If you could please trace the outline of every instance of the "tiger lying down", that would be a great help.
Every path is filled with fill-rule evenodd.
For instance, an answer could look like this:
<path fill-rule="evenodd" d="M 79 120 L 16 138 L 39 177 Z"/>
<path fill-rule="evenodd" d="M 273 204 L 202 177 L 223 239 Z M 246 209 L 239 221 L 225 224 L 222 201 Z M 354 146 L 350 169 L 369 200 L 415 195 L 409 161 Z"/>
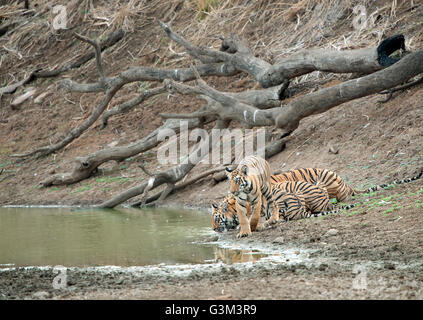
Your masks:
<path fill-rule="evenodd" d="M 270 175 L 270 167 L 267 161 L 257 156 L 250 156 L 243 159 L 236 169 L 232 170 L 226 168 L 227 175 L 230 182 L 230 193 L 219 205 L 212 203 L 212 227 L 214 231 L 221 232 L 236 228 L 239 224 L 240 230 L 236 237 L 250 236 L 252 231 L 261 230 L 281 219 L 287 221 L 319 216 L 339 212 L 343 209 L 347 210 L 355 206 L 349 205 L 335 207 L 329 200 L 334 197 L 340 202 L 345 200 L 354 195 L 373 192 L 387 187 L 393 184 L 407 183 L 421 178 L 423 174 L 423 169 L 418 175 L 414 177 L 375 186 L 365 190 L 356 190 L 343 181 L 335 172 L 325 169 L 313 168 L 297 169 L 276 175 Z M 260 225 L 260 216 L 265 216 L 266 221 Z"/>

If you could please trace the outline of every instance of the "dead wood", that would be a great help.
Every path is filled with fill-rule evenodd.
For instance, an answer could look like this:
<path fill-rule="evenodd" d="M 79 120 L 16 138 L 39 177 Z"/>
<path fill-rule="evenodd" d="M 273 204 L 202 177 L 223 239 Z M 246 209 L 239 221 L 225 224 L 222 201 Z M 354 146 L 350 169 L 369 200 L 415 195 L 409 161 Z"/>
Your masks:
<path fill-rule="evenodd" d="M 96 56 L 96 52 L 90 52 L 80 57 L 74 62 L 68 65 L 52 70 L 41 70 L 36 72 L 34 76 L 41 78 L 55 77 L 59 75 L 64 72 L 81 67 Z M 115 32 L 110 33 L 104 40 L 100 41 L 99 46 L 100 51 L 103 51 L 108 48 L 112 46 L 121 40 L 125 35 L 124 31 L 120 29 Z M 81 37 L 80 40 L 84 41 Z"/>
<path fill-rule="evenodd" d="M 208 108 L 217 114 L 220 119 L 229 120 L 235 120 L 253 126 L 264 126 L 273 125 L 282 129 L 283 135 L 287 135 L 297 128 L 301 119 L 310 115 L 324 112 L 336 106 L 345 102 L 379 92 L 394 87 L 423 72 L 423 49 L 406 56 L 394 64 L 386 68 L 365 76 L 353 79 L 334 86 L 322 89 L 318 91 L 301 96 L 280 107 L 262 110 L 239 100 L 233 97 L 208 86 L 207 83 L 200 79 L 197 86 L 190 86 L 176 82 L 172 80 L 166 80 L 165 83 L 169 89 L 184 94 L 192 94 L 205 95 L 219 103 Z"/>
<path fill-rule="evenodd" d="M 120 105 L 113 108 L 104 112 L 101 118 L 102 122 L 102 128 L 108 125 L 108 119 L 113 116 L 119 114 L 124 113 L 129 111 L 151 97 L 163 93 L 167 91 L 164 85 L 153 89 L 145 90 L 140 94 L 136 97 L 130 100 L 125 102 Z"/>
<path fill-rule="evenodd" d="M 112 208 L 130 199 L 143 193 L 147 186 L 148 186 L 149 191 L 163 184 L 175 184 L 186 176 L 196 165 L 202 159 L 197 153 L 204 149 L 204 146 L 209 146 L 208 151 L 213 147 L 213 143 L 219 140 L 213 135 L 217 134 L 219 135 L 218 130 L 211 135 L 210 134 L 209 138 L 198 144 L 196 149 L 188 156 L 187 161 L 172 167 L 162 172 L 158 173 L 147 182 L 145 182 L 138 186 L 134 187 L 119 194 L 113 198 L 97 206 L 100 208 Z M 214 127 L 216 129 L 220 129 L 227 128 L 228 122 L 219 120 Z M 208 155 L 208 152 L 204 154 L 203 153 L 203 158 Z"/>
<path fill-rule="evenodd" d="M 150 92 L 149 97 L 167 90 L 185 94 L 195 94 L 207 101 L 207 105 L 195 113 L 178 116 L 200 124 L 207 116 L 217 120 L 215 128 L 226 128 L 233 119 L 249 127 L 266 126 L 275 126 L 281 129 L 280 139 L 266 145 L 266 158 L 283 150 L 287 136 L 297 128 L 301 119 L 312 114 L 320 113 L 345 102 L 397 86 L 423 71 L 423 50 L 413 53 L 386 68 L 379 62 L 377 48 L 350 50 L 341 52 L 316 49 L 301 52 L 290 57 L 279 60 L 273 65 L 255 56 L 246 43 L 234 34 L 223 40 L 221 50 L 193 46 L 182 37 L 176 34 L 166 25 L 161 23 L 162 28 L 171 39 L 185 47 L 191 56 L 200 60 L 202 64 L 196 67 L 168 69 L 145 67 L 136 67 L 130 68 L 113 77 L 106 77 L 102 67 L 100 45 L 88 38 L 79 38 L 93 45 L 95 50 L 99 79 L 96 83 L 80 84 L 67 79 L 61 83 L 62 87 L 75 92 L 104 92 L 103 99 L 90 116 L 81 126 L 75 129 L 63 140 L 54 145 L 41 148 L 27 154 L 14 156 L 24 157 L 36 154 L 47 155 L 62 148 L 78 137 L 100 117 L 117 91 L 126 84 L 137 81 L 161 81 L 164 86 Z M 195 166 L 198 160 L 190 161 L 194 154 L 203 149 L 205 142 L 211 149 L 211 136 L 209 140 L 199 144 L 195 152 L 190 154 L 188 161 L 161 172 L 152 174 L 148 181 L 123 192 L 99 205 L 102 208 L 114 207 L 135 196 L 142 195 L 141 203 L 147 203 L 152 197 L 148 198 L 148 192 L 166 183 L 166 190 L 155 195 L 161 201 L 171 193 L 186 186 L 186 182 L 177 185 Z M 157 136 L 160 127 L 134 145 L 104 150 L 78 160 L 72 173 L 65 175 L 56 175 L 41 182 L 45 186 L 56 184 L 66 184 L 81 180 L 91 175 L 101 163 L 115 159 L 122 160 L 158 145 Z M 340 73 L 351 73 L 370 74 L 344 83 L 299 97 L 284 105 L 281 105 L 282 92 L 287 88 L 290 79 L 316 70 Z M 232 75 L 242 71 L 246 72 L 255 78 L 266 90 L 253 90 L 237 94 L 221 92 L 209 86 L 200 76 L 216 75 L 221 76 Z M 143 94 L 121 105 L 102 118 L 105 125 L 108 118 L 114 112 L 126 111 L 142 102 L 145 98 Z M 197 78 L 197 84 L 193 86 L 180 83 Z M 187 181 L 193 183 L 206 176 L 201 175 Z M 164 118 L 179 117 L 175 114 L 166 114 Z"/>
<path fill-rule="evenodd" d="M 323 49 L 317 49 L 305 50 L 291 56 L 276 61 L 273 65 L 259 58 L 255 57 L 244 40 L 240 39 L 237 35 L 232 34 L 227 38 L 223 39 L 220 50 L 215 50 L 203 47 L 197 47 L 192 44 L 181 36 L 177 34 L 167 25 L 161 22 L 160 25 L 166 33 L 171 39 L 184 47 L 192 56 L 197 58 L 201 61 L 216 62 L 223 62 L 229 64 L 238 70 L 246 72 L 252 76 L 264 88 L 272 87 L 280 84 L 289 79 L 315 71 L 323 71 L 335 73 L 349 73 L 368 74 L 384 68 L 388 64 L 380 65 L 379 60 L 381 53 L 390 55 L 390 51 L 386 52 L 386 47 L 399 49 L 405 45 L 397 39 L 387 41 L 382 47 L 350 50 L 338 51 Z"/>
<path fill-rule="evenodd" d="M 13 84 L 0 88 L 0 97 L 4 94 L 10 94 L 15 92 L 19 87 L 23 86 L 28 83 L 32 80 L 36 71 L 34 71 L 32 72 L 22 80 L 14 84 Z"/>
<path fill-rule="evenodd" d="M 378 93 L 381 94 L 385 94 L 387 95 L 385 99 L 379 100 L 377 101 L 381 103 L 385 103 L 389 101 L 392 97 L 394 92 L 405 90 L 414 86 L 419 85 L 417 84 L 423 83 L 423 77 L 405 84 L 397 87 L 380 92 Z"/>
<path fill-rule="evenodd" d="M 177 185 L 172 185 L 172 189 L 170 189 L 159 192 L 143 201 L 138 201 L 130 205 L 133 207 L 138 207 L 142 206 L 147 205 L 151 206 L 154 201 L 154 206 L 158 206 L 167 196 L 190 185 L 195 183 L 200 180 L 214 173 L 223 171 L 226 167 L 220 166 L 221 167 L 214 168 L 201 173 L 181 183 L 175 184 Z"/>
<path fill-rule="evenodd" d="M 72 172 L 66 173 L 56 174 L 41 181 L 40 184 L 45 187 L 53 185 L 66 185 L 75 183 L 88 178 L 93 174 L 100 165 L 108 161 L 120 161 L 146 151 L 156 146 L 161 142 L 157 140 L 157 135 L 160 130 L 167 129 L 171 129 L 178 133 L 180 129 L 179 120 L 175 119 L 192 119 L 188 124 L 190 129 L 215 120 L 214 116 L 215 112 L 208 111 L 204 112 L 202 110 L 187 115 L 171 114 L 164 114 L 162 118 L 175 118 L 171 120 L 166 121 L 164 125 L 158 128 L 146 137 L 128 146 L 116 147 L 98 151 L 83 157 L 79 157 L 74 160 L 75 164 Z M 279 96 L 283 86 L 259 90 L 252 90 L 239 93 L 227 93 L 241 100 L 247 101 L 253 105 L 259 107 L 268 108 L 280 105 Z M 152 89 L 125 103 L 104 113 L 102 119 L 107 119 L 112 115 L 120 112 L 129 110 L 136 101 L 140 103 L 145 99 L 154 94 L 162 93 L 162 87 Z M 210 104 L 217 105 L 217 103 L 213 100 L 203 97 Z"/>
<path fill-rule="evenodd" d="M 104 149 L 83 157 L 79 157 L 74 160 L 75 164 L 72 172 L 68 173 L 56 174 L 41 181 L 40 184 L 45 187 L 53 185 L 66 185 L 78 182 L 91 176 L 97 169 L 100 165 L 108 161 L 121 161 L 151 149 L 158 145 L 161 141 L 157 138 L 160 131 L 163 130 L 172 130 L 176 133 L 180 132 L 180 120 L 174 119 L 169 119 L 160 127 L 155 130 L 147 136 L 129 145 Z M 188 121 L 188 128 L 191 129 L 198 127 L 203 123 L 198 119 L 193 119 Z"/>
<path fill-rule="evenodd" d="M 76 37 L 81 40 L 90 43 L 96 47 L 95 50 L 96 53 L 89 53 L 83 56 L 76 61 L 66 66 L 50 71 L 46 71 L 39 69 L 32 72 L 26 77 L 22 80 L 16 83 L 0 88 L 0 108 L 1 106 L 1 99 L 3 94 L 11 94 L 15 92 L 17 88 L 18 88 L 32 82 L 33 81 L 38 78 L 45 78 L 58 76 L 58 75 L 71 69 L 78 68 L 96 56 L 100 57 L 100 52 L 109 47 L 113 45 L 123 38 L 124 34 L 123 30 L 118 30 L 118 31 L 111 33 L 107 38 L 96 45 L 94 45 L 95 41 L 79 35 L 75 34 Z M 104 72 L 101 63 L 101 59 L 97 57 L 97 67 L 100 67 L 99 71 L 100 75 L 103 74 L 103 77 L 99 77 L 105 81 Z M 104 91 L 104 85 L 101 80 L 98 84 L 98 87 L 102 89 L 97 91 Z M 14 26 L 17 22 L 7 24 L 3 28 Z M 30 156 L 37 153 L 30 153 L 24 154 L 25 157 Z M 1 27 L 0 29 L 0 36 L 1 34 Z"/>

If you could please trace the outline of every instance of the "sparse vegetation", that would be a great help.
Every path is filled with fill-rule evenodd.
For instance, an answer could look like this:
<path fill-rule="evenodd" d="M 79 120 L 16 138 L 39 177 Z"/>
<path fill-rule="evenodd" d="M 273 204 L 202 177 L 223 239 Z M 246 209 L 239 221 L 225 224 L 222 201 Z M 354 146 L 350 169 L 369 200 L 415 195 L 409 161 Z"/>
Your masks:
<path fill-rule="evenodd" d="M 55 71 L 68 66 L 88 54 L 92 57 L 80 65 L 50 77 L 38 77 L 10 93 L 0 94 L 0 205 L 45 204 L 95 205 L 125 190 L 136 189 L 150 180 L 150 175 L 139 168 L 141 163 L 154 175 L 173 166 L 158 164 L 157 153 L 160 143 L 117 158 L 110 157 L 96 164 L 93 156 L 120 151 L 125 147 L 136 148 L 139 141 L 154 142 L 157 136 L 147 137 L 166 123 L 163 114 L 191 115 L 206 105 L 197 95 L 183 95 L 167 89 L 169 84 L 193 86 L 194 82 L 176 76 L 193 65 L 198 68 L 209 63 L 210 56 L 198 55 L 203 61 L 194 57 L 188 47 L 171 39 L 156 21 L 161 21 L 196 48 L 221 54 L 222 38 L 229 40 L 231 32 L 242 38 L 252 57 L 273 66 L 279 61 L 316 48 L 344 54 L 352 50 L 374 48 L 385 38 L 397 34 L 404 34 L 406 48 L 413 53 L 423 47 L 422 13 L 423 1 L 289 0 L 285 1 L 209 0 L 171 1 L 155 0 L 107 1 L 70 1 L 66 2 L 68 29 L 53 30 L 51 9 L 58 1 L 32 0 L 32 12 L 22 15 L 22 1 L 10 1 L 0 9 L 0 28 L 11 19 L 18 19 L 19 24 L 0 36 L 0 88 L 19 83 L 38 67 L 43 72 Z M 69 279 L 78 284 L 64 292 L 50 288 L 50 271 L 25 270 L 24 274 L 0 277 L 4 285 L 17 282 L 25 299 L 29 289 L 50 290 L 51 297 L 140 298 L 251 299 L 298 298 L 421 299 L 423 199 L 423 179 L 409 184 L 391 186 L 384 190 L 356 196 L 341 203 L 331 200 L 336 206 L 353 203 L 355 208 L 317 218 L 282 223 L 269 230 L 255 233 L 251 238 L 238 240 L 229 231 L 213 242 L 232 241 L 241 246 L 260 243 L 280 251 L 283 258 L 285 246 L 299 248 L 296 258 L 309 251 L 306 263 L 285 260 L 273 269 L 268 265 L 262 270 L 238 272 L 237 267 L 223 268 L 215 275 L 193 273 L 186 279 L 163 281 L 147 278 L 136 282 L 130 273 L 112 275 L 69 272 Z M 380 95 L 374 94 L 346 102 L 323 113 L 314 113 L 302 119 L 280 148 L 269 160 L 272 170 L 289 170 L 299 167 L 321 167 L 333 170 L 353 186 L 362 189 L 410 176 L 423 165 L 423 88 L 421 83 L 394 93 L 388 102 L 379 103 Z M 118 42 L 102 49 L 101 58 L 106 79 L 134 76 L 124 71 L 146 68 L 155 76 L 158 70 L 171 70 L 163 91 L 162 80 L 132 78 L 113 94 L 104 111 L 135 101 L 131 107 L 110 117 L 106 125 L 101 117 L 67 145 L 45 157 L 20 159 L 11 156 L 58 143 L 88 119 L 107 96 L 99 86 L 92 92 L 69 92 L 62 85 L 66 81 L 88 86 L 99 82 L 99 70 L 92 46 L 74 38 L 73 32 L 104 42 L 112 33 L 120 31 L 123 36 Z M 259 111 L 256 117 L 272 108 L 285 109 L 293 100 L 364 77 L 355 73 L 336 73 L 321 69 L 290 78 L 286 88 L 272 97 L 274 105 Z M 168 196 L 165 206 L 192 206 L 207 210 L 212 202 L 227 194 L 227 184 L 209 175 Z M 236 70 L 225 76 L 201 76 L 208 86 L 220 93 L 242 94 L 248 91 L 264 89 L 252 72 Z M 371 266 L 366 274 L 369 286 L 366 290 L 347 290 L 358 275 L 352 271 L 355 265 Z M 36 104 L 33 97 L 13 110 L 10 103 L 30 87 L 35 87 L 38 94 L 49 93 L 42 102 Z M 39 183 L 48 178 L 65 176 L 88 165 L 90 174 L 65 182 L 53 179 L 48 188 Z M 363 4 L 369 19 L 366 27 L 356 29 L 353 25 L 356 4 Z M 182 184 L 210 169 L 211 165 L 199 164 L 177 182 Z M 216 114 L 201 116 L 195 127 L 211 130 L 217 121 Z M 111 217 L 124 220 L 143 219 L 142 214 L 126 215 L 118 210 L 110 210 Z M 273 124 L 266 127 L 272 143 L 284 133 Z M 229 128 L 256 126 L 241 119 L 231 121 Z M 161 192 L 170 180 L 165 179 L 154 196 Z M 142 193 L 126 203 L 140 203 Z M 149 92 L 154 94 L 143 100 L 135 100 Z M 328 152 L 330 143 L 339 153 Z M 169 127 L 179 134 L 179 124 Z M 231 64 L 219 65 L 219 72 Z M 232 118 L 231 113 L 221 117 L 225 120 Z M 335 229 L 331 235 L 325 236 L 329 229 Z"/>

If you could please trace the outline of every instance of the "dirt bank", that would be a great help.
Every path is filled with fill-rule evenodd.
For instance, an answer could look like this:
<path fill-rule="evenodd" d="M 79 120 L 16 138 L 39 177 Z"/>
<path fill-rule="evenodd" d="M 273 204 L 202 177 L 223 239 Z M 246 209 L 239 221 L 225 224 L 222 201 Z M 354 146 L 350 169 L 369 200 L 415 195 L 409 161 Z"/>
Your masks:
<path fill-rule="evenodd" d="M 172 267 L 162 265 L 150 267 L 67 269 L 67 288 L 54 290 L 52 283 L 58 273 L 49 268 L 41 269 L 16 269 L 1 272 L 0 281 L 1 295 L 3 299 L 159 299 L 423 299 L 423 293 L 423 201 L 423 182 L 419 181 L 408 185 L 402 185 L 367 196 L 354 199 L 354 203 L 363 203 L 352 210 L 319 218 L 301 220 L 287 223 L 281 223 L 271 229 L 254 233 L 251 237 L 237 240 L 233 231 L 221 234 L 216 237 L 200 239 L 200 241 L 214 241 L 219 244 L 236 248 L 261 248 L 281 256 L 277 261 L 263 259 L 255 261 L 249 256 L 236 255 L 228 257 L 232 262 L 241 261 L 245 262 L 228 264 L 223 263 L 188 266 L 183 265 Z M 286 254 L 288 248 L 292 256 Z M 223 257 L 215 256 L 221 261 Z"/>
<path fill-rule="evenodd" d="M 255 233 L 249 238 L 237 240 L 233 231 L 222 235 L 215 241 L 236 246 L 267 246 L 276 251 L 294 247 L 307 258 L 305 262 L 251 263 L 246 270 L 244 265 L 224 265 L 209 270 L 205 267 L 184 275 L 143 272 L 69 269 L 67 289 L 54 289 L 51 284 L 55 276 L 52 269 L 16 269 L 0 272 L 0 299 L 80 299 L 122 298 L 135 299 L 308 299 L 344 298 L 373 299 L 423 299 L 423 180 L 351 200 L 364 203 L 352 211 L 320 218 L 280 224 L 273 229 Z M 92 60 L 81 68 L 69 71 L 56 79 L 39 79 L 31 84 L 41 92 L 49 92 L 42 105 L 29 100 L 17 108 L 10 108 L 11 100 L 24 92 L 22 87 L 13 95 L 3 96 L 0 111 L 0 205 L 54 204 L 59 205 L 86 205 L 100 203 L 148 179 L 138 165 L 143 162 L 151 172 L 163 169 L 156 160 L 156 148 L 118 163 L 109 162 L 102 165 L 93 177 L 71 185 L 42 188 L 38 183 L 53 174 L 72 171 L 74 158 L 113 146 L 123 146 L 138 140 L 162 124 L 159 114 L 164 112 L 185 113 L 196 111 L 202 102 L 192 97 L 164 94 L 127 113 L 111 118 L 107 127 L 103 129 L 99 120 L 78 139 L 56 154 L 44 158 L 16 161 L 11 155 L 56 142 L 87 118 L 102 99 L 102 94 L 67 93 L 57 85 L 65 77 L 81 82 L 95 81 L 96 63 Z M 360 188 L 415 175 L 423 166 L 423 84 L 397 93 L 385 104 L 377 102 L 384 96 L 373 95 L 343 104 L 322 114 L 310 116 L 302 121 L 287 143 L 284 151 L 269 160 L 273 170 L 301 167 L 319 167 L 334 170 L 351 185 Z M 234 10 L 217 11 L 202 20 L 196 15 L 194 7 L 176 6 L 168 12 L 168 1 L 142 15 L 133 15 L 128 23 L 134 27 L 119 45 L 103 53 L 106 73 L 111 76 L 132 66 L 149 65 L 160 67 L 188 66 L 192 61 L 180 52 L 181 48 L 170 44 L 155 21 L 148 19 L 171 19 L 175 31 L 187 30 L 185 36 L 197 45 L 213 45 L 218 48 L 217 35 L 239 30 L 260 55 L 270 61 L 290 53 L 296 45 L 332 48 L 337 45 L 341 48 L 375 46 L 379 40 L 379 34 L 369 31 L 339 42 L 339 37 L 353 28 L 341 19 L 331 26 L 318 26 L 311 32 L 300 25 L 297 34 L 297 18 L 287 22 L 287 27 L 276 28 L 270 23 L 261 28 L 267 20 L 265 11 L 234 28 L 229 24 L 218 24 L 211 18 Z M 17 52 L 7 51 L 0 62 L 2 86 L 21 79 L 37 66 L 47 69 L 63 65 L 91 49 L 74 40 L 70 31 L 54 34 L 40 32 L 40 37 L 31 42 L 32 30 L 28 28 L 11 44 L 20 42 L 23 59 L 17 64 Z M 423 36 L 421 27 L 422 7 L 416 3 L 417 9 L 391 8 L 392 1 L 376 1 L 372 6 L 383 8 L 377 27 L 383 26 L 383 37 L 403 32 L 411 49 L 421 47 Z M 169 196 L 164 205 L 209 208 L 212 202 L 221 200 L 228 191 L 227 181 L 213 186 L 208 177 L 180 192 Z M 242 74 L 224 79 L 213 77 L 206 79 L 211 86 L 223 91 L 240 91 L 253 88 L 256 84 L 250 77 Z M 314 73 L 295 81 L 306 86 L 304 93 L 338 83 L 342 77 Z M 95 24 L 78 9 L 74 15 L 80 32 L 88 30 L 99 35 L 107 33 L 103 24 Z M 111 103 L 110 108 L 136 96 L 146 83 L 135 83 L 122 89 Z M 12 48 L 6 38 L 2 36 L 0 44 Z M 194 168 L 188 178 L 200 172 L 205 168 Z M 308 15 L 309 11 L 298 8 L 298 15 Z M 39 26 L 43 26 L 49 17 L 40 17 Z M 187 18 L 195 27 L 186 29 Z M 337 154 L 329 152 L 329 145 L 338 150 Z M 261 45 L 267 38 L 273 47 Z M 297 44 L 298 35 L 307 41 Z M 314 34 L 320 30 L 328 30 L 325 34 Z M 278 30 L 292 30 L 281 35 Z"/>

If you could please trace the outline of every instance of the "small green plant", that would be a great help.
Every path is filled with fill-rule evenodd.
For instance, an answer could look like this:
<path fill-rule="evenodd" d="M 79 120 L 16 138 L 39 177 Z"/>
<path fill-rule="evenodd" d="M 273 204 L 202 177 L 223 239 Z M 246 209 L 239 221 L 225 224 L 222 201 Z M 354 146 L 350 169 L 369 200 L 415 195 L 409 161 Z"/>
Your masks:
<path fill-rule="evenodd" d="M 330 198 L 330 202 L 333 204 L 337 204 L 338 202 L 336 198 L 332 198 L 331 200 Z"/>
<path fill-rule="evenodd" d="M 138 87 L 137 92 L 145 91 L 145 90 L 149 89 L 150 85 L 149 83 L 141 81 L 138 82 Z"/>
<path fill-rule="evenodd" d="M 197 7 L 200 12 L 200 20 L 204 19 L 206 17 L 207 13 L 211 11 L 212 9 L 217 7 L 219 2 L 219 0 L 196 0 L 197 4 Z"/>
<path fill-rule="evenodd" d="M 97 178 L 96 181 L 98 183 L 109 183 L 118 182 L 121 184 L 122 184 L 129 181 L 133 181 L 133 179 L 128 177 L 123 177 L 117 176 L 119 177 L 105 177 Z"/>
<path fill-rule="evenodd" d="M 78 193 L 88 191 L 92 188 L 92 186 L 88 184 L 86 184 L 82 185 L 81 187 L 79 187 L 73 191 L 71 192 L 74 193 Z"/>
<path fill-rule="evenodd" d="M 390 208 L 388 209 L 383 211 L 383 215 L 385 216 L 389 213 L 390 213 L 394 212 L 395 208 Z"/>
<path fill-rule="evenodd" d="M 4 163 L 0 163 L 0 169 L 5 167 L 11 164 L 13 162 L 10 161 L 8 161 Z"/>

